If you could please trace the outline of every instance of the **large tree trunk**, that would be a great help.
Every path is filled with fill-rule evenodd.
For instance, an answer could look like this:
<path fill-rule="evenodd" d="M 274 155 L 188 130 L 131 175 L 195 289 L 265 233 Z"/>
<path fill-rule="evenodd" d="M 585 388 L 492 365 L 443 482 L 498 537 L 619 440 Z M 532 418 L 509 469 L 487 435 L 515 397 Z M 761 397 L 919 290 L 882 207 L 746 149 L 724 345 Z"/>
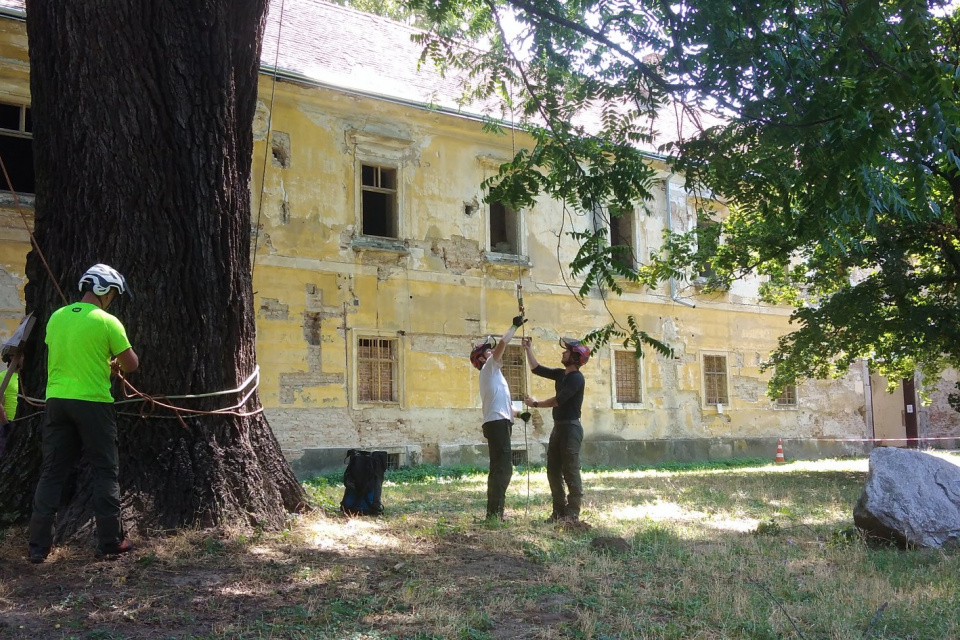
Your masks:
<path fill-rule="evenodd" d="M 71 303 L 78 298 L 77 279 L 92 263 L 105 262 L 125 274 L 135 297 L 111 308 L 124 324 L 142 366 L 129 379 L 139 390 L 154 396 L 206 393 L 237 388 L 256 368 L 250 258 L 250 176 L 253 146 L 252 129 L 266 0 L 130 0 L 126 2 L 26 0 L 37 182 L 35 236 L 53 275 L 34 250 L 27 259 L 27 308 L 39 318 L 22 379 L 26 393 L 42 398 L 46 372 L 43 327 L 52 312 L 63 304 L 54 278 Z M 128 403 L 118 406 L 121 487 L 125 524 L 142 532 L 190 526 L 240 523 L 271 528 L 283 526 L 286 511 L 303 508 L 305 497 L 262 413 L 250 415 L 184 415 L 180 420 L 169 410 Z M 39 415 L 14 429 L 11 453 L 0 466 L 0 513 L 28 513 L 39 469 Z M 91 519 L 89 486 L 82 464 L 74 491 L 66 492 L 57 525 L 61 538 L 87 528 Z M 241 397 L 237 395 L 173 403 L 206 410 L 232 405 Z M 254 412 L 260 405 L 256 393 L 237 414 Z"/>

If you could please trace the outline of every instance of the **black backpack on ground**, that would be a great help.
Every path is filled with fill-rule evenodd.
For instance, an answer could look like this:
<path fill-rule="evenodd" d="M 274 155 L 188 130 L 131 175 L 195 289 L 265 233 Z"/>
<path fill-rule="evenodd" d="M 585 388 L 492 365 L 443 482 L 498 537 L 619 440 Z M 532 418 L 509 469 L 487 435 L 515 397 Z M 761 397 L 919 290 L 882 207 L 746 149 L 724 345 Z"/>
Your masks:
<path fill-rule="evenodd" d="M 345 460 L 347 464 L 344 474 L 344 495 L 340 504 L 342 513 L 349 515 L 379 515 L 383 513 L 383 506 L 381 500 L 382 485 L 388 461 L 388 455 L 386 451 L 367 451 L 352 449 L 347 452 Z"/>

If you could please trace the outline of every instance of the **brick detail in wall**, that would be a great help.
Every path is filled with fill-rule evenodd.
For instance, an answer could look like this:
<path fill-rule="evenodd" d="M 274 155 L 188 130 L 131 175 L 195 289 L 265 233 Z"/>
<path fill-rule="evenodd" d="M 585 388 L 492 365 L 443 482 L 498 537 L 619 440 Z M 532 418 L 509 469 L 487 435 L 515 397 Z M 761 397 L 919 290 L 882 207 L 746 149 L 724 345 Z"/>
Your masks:
<path fill-rule="evenodd" d="M 305 288 L 305 303 L 306 309 L 303 313 L 302 334 L 307 348 L 306 361 L 309 370 L 305 372 L 283 373 L 279 374 L 279 400 L 281 405 L 293 404 L 304 388 L 333 384 L 344 385 L 344 375 L 326 373 L 322 372 L 322 324 L 327 317 L 339 321 L 341 310 L 337 307 L 324 307 L 322 300 L 322 290 L 314 284 L 307 284 Z"/>

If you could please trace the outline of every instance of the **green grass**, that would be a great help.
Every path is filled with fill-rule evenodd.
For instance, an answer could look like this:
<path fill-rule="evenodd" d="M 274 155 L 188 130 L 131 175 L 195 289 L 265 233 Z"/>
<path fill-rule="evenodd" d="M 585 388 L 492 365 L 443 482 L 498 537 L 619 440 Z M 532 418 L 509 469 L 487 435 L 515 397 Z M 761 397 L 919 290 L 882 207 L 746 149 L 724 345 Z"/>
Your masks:
<path fill-rule="evenodd" d="M 382 519 L 384 529 L 396 529 L 390 522 L 414 524 L 407 532 L 438 540 L 471 532 L 492 552 L 522 559 L 543 569 L 547 576 L 510 590 L 509 597 L 520 610 L 540 607 L 550 594 L 565 594 L 562 605 L 575 617 L 530 637 L 749 638 L 942 638 L 960 637 L 960 563 L 952 553 L 867 546 L 852 529 L 852 509 L 862 490 L 866 467 L 865 460 L 839 460 L 781 465 L 752 460 L 715 463 L 678 464 L 630 469 L 586 468 L 584 472 L 587 505 L 583 516 L 596 527 L 589 533 L 558 532 L 537 522 L 549 509 L 549 494 L 542 469 L 532 469 L 532 486 L 528 504 L 524 467 L 515 474 L 509 499 L 515 521 L 491 532 L 472 521 L 482 513 L 485 497 L 485 471 L 430 467 L 389 472 L 383 493 L 388 515 Z M 469 606 L 479 593 L 465 587 L 454 600 L 436 593 L 434 607 L 461 611 L 460 628 L 471 638 L 487 632 L 469 620 Z M 631 542 L 632 552 L 619 556 L 599 555 L 589 546 L 592 537 L 619 536 Z M 341 490 L 336 477 L 327 477 L 314 487 L 332 503 Z M 510 615 L 491 605 L 486 617 L 494 627 Z"/>
<path fill-rule="evenodd" d="M 338 476 L 316 478 L 304 484 L 320 508 L 283 533 L 189 533 L 144 545 L 131 560 L 90 574 L 84 560 L 75 560 L 75 580 L 68 571 L 70 558 L 55 561 L 56 581 L 24 586 L 21 576 L 0 580 L 0 617 L 9 620 L 22 609 L 25 629 L 9 626 L 13 638 L 40 638 L 56 623 L 80 637 L 172 637 L 211 640 L 339 640 L 536 638 L 751 639 L 943 639 L 960 637 L 960 557 L 951 552 L 866 545 L 853 528 L 852 511 L 864 484 L 867 461 L 855 459 L 776 465 L 753 461 L 629 469 L 585 469 L 585 519 L 594 526 L 589 532 L 558 529 L 542 522 L 551 507 L 544 470 L 531 467 L 528 500 L 527 469 L 518 469 L 508 493 L 507 524 L 483 522 L 487 472 L 478 469 L 423 467 L 389 472 L 382 494 L 387 513 L 381 518 L 344 518 L 335 511 L 343 490 Z M 600 550 L 593 545 L 597 537 L 618 537 L 629 543 L 626 551 Z"/>

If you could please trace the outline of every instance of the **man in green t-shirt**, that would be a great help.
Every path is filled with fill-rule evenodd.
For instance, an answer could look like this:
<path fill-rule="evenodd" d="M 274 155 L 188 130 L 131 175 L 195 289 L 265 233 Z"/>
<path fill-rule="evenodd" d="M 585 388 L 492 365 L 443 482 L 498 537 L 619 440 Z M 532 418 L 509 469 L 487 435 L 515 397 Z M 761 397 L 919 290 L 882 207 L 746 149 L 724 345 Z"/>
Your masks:
<path fill-rule="evenodd" d="M 82 296 L 80 302 L 60 308 L 50 316 L 46 329 L 48 377 L 42 447 L 43 457 L 41 476 L 36 489 L 29 531 L 29 561 L 39 564 L 46 559 L 53 541 L 53 528 L 63 486 L 82 450 L 87 457 L 92 470 L 93 495 L 92 504 L 96 522 L 99 554 L 108 555 L 129 552 L 133 547 L 122 531 L 118 477 L 119 465 L 116 422 L 110 384 L 112 369 L 129 373 L 137 369 L 139 362 L 120 321 L 105 311 L 117 296 L 129 293 L 126 281 L 120 273 L 105 264 L 97 264 L 86 271 L 78 283 Z"/>
<path fill-rule="evenodd" d="M 6 371 L 10 371 L 8 383 L 4 391 L 2 402 L 3 409 L 2 422 L 8 423 L 14 420 L 18 403 L 19 383 L 19 372 L 22 367 L 23 359 L 23 352 L 12 355 L 5 354 L 2 359 L 8 365 L 5 372 L 0 374 L 0 378 L 6 375 Z"/>
<path fill-rule="evenodd" d="M 5 422 L 9 422 L 15 419 L 18 400 L 19 378 L 19 374 L 15 372 L 10 375 L 7 387 L 4 392 L 3 403 L 3 407 L 4 413 L 3 417 Z"/>
<path fill-rule="evenodd" d="M 6 444 L 11 428 L 10 422 L 14 420 L 18 401 L 18 391 L 19 387 L 18 374 L 19 366 L 23 358 L 22 354 L 18 354 L 12 357 L 4 356 L 4 360 L 8 363 L 7 370 L 10 371 L 8 383 L 4 391 L 2 402 L 2 415 L 0 415 L 0 458 L 5 454 Z M 0 377 L 6 376 L 5 371 Z"/>

